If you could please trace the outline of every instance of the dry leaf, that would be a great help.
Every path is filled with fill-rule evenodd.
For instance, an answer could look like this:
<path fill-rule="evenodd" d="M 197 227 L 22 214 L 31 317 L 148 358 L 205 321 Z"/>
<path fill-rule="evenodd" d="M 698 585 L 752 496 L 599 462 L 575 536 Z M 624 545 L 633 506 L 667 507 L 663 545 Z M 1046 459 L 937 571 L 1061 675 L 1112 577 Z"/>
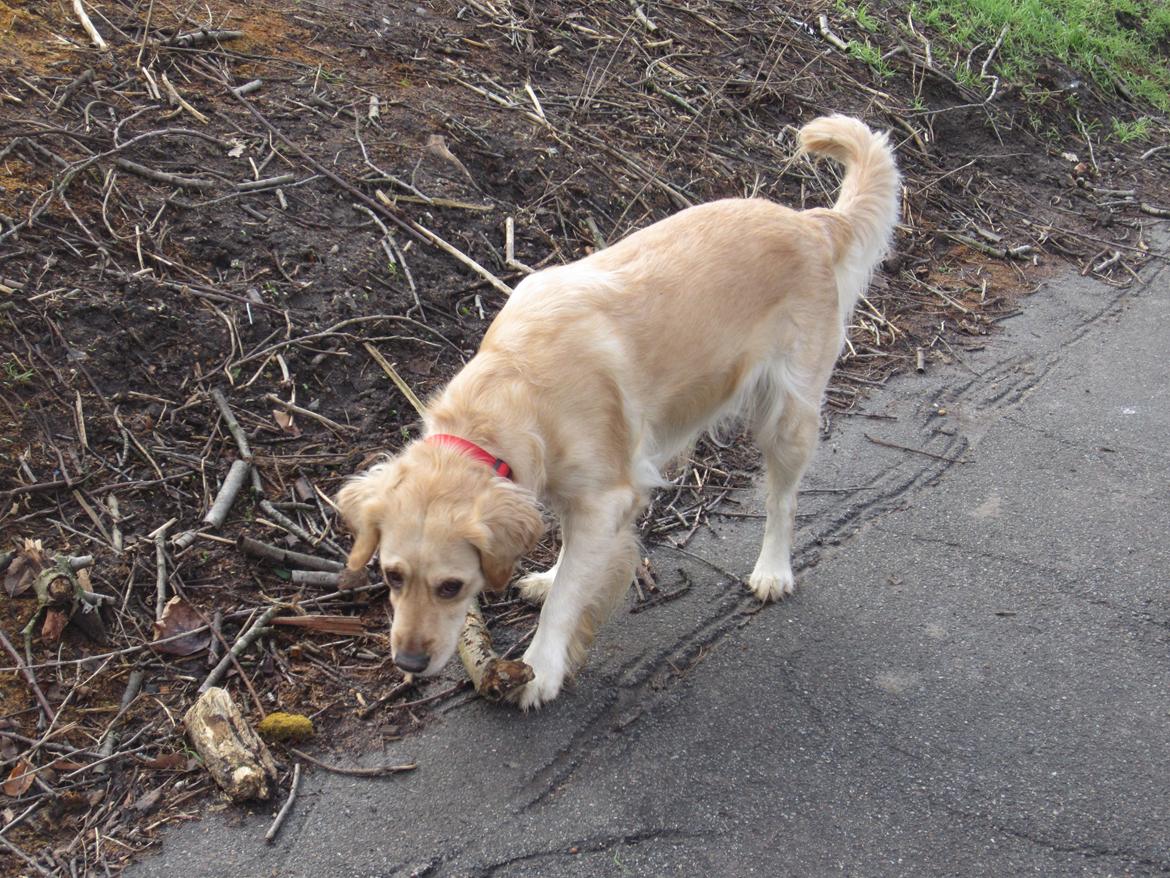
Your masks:
<path fill-rule="evenodd" d="M 137 799 L 130 807 L 139 812 L 147 812 L 153 809 L 158 803 L 161 798 L 164 787 L 161 786 L 146 793 Z"/>
<path fill-rule="evenodd" d="M 306 502 L 314 498 L 315 493 L 311 483 L 303 476 L 299 476 L 294 483 L 294 489 L 299 501 Z"/>
<path fill-rule="evenodd" d="M 88 763 L 80 763 L 72 760 L 66 757 L 59 757 L 51 762 L 47 767 L 59 771 L 67 772 L 76 771 L 87 767 Z"/>
<path fill-rule="evenodd" d="M 143 759 L 142 764 L 146 767 L 154 769 L 185 769 L 187 766 L 188 758 L 184 753 L 173 752 L 150 759 Z"/>
<path fill-rule="evenodd" d="M 300 436 L 301 432 L 296 425 L 293 417 L 291 414 L 279 409 L 273 409 L 272 412 L 274 420 L 283 431 L 295 437 Z"/>
<path fill-rule="evenodd" d="M 173 596 L 165 606 L 162 619 L 154 623 L 155 642 L 161 640 L 190 632 L 202 627 L 205 623 L 191 606 L 179 596 Z M 155 651 L 177 656 L 189 656 L 201 651 L 209 645 L 211 638 L 210 631 L 203 631 L 161 643 L 152 643 L 152 647 Z"/>
<path fill-rule="evenodd" d="M 26 760 L 22 759 L 16 763 L 2 787 L 4 793 L 12 798 L 19 797 L 31 787 L 36 772 L 33 766 Z"/>
<path fill-rule="evenodd" d="M 6 573 L 4 581 L 4 586 L 7 593 L 11 598 L 17 596 L 28 590 L 45 565 L 45 560 L 41 540 L 25 540 L 22 548 L 12 560 Z"/>

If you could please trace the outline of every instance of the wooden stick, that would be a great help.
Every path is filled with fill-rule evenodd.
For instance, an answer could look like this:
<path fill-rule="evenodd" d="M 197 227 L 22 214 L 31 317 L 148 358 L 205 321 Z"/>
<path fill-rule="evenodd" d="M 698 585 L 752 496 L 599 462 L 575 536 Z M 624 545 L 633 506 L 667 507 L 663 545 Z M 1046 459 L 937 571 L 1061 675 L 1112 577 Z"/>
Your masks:
<path fill-rule="evenodd" d="M 994 247 L 983 243 L 964 235 L 948 232 L 943 232 L 944 236 L 949 238 L 970 248 L 986 254 L 1000 258 L 1015 259 L 1026 259 L 1035 249 L 1030 245 L 1023 245 L 1015 247 Z"/>
<path fill-rule="evenodd" d="M 183 48 L 188 48 L 212 41 L 224 41 L 242 38 L 246 35 L 243 31 L 235 30 L 218 30 L 200 29 L 200 30 L 179 34 L 161 41 L 159 46 L 173 46 Z"/>
<path fill-rule="evenodd" d="M 208 525 L 218 528 L 223 524 L 231 507 L 243 486 L 247 482 L 251 466 L 249 461 L 238 459 L 233 462 L 212 506 L 204 517 L 203 522 Z"/>
<path fill-rule="evenodd" d="M 53 874 L 43 867 L 35 860 L 27 854 L 20 848 L 0 834 L 0 844 L 5 848 L 23 860 L 29 865 L 36 869 L 40 875 L 47 876 Z"/>
<path fill-rule="evenodd" d="M 233 94 L 238 97 L 252 93 L 262 87 L 263 83 L 262 79 L 255 79 L 232 89 Z"/>
<path fill-rule="evenodd" d="M 82 0 L 73 0 L 73 9 L 81 24 L 95 46 L 100 51 L 106 51 L 108 46 L 94 25 L 84 7 Z"/>
<path fill-rule="evenodd" d="M 159 77 L 172 102 L 193 116 L 195 119 L 203 124 L 207 124 L 209 119 L 182 97 L 171 83 L 165 72 L 160 72 Z"/>
<path fill-rule="evenodd" d="M 247 437 L 231 409 L 224 393 L 218 388 L 212 388 L 211 396 L 220 412 L 229 431 L 235 440 L 241 457 L 245 460 L 251 462 L 252 454 Z"/>
<path fill-rule="evenodd" d="M 246 554 L 265 559 L 288 567 L 314 571 L 326 571 L 336 573 L 343 569 L 344 565 L 340 562 L 290 550 L 266 544 L 242 534 L 237 541 L 237 548 Z"/>
<path fill-rule="evenodd" d="M 154 534 L 154 539 L 156 554 L 156 622 L 161 622 L 164 614 L 167 601 L 166 591 L 167 577 L 165 543 L 169 523 L 158 529 Z"/>
<path fill-rule="evenodd" d="M 819 32 L 824 39 L 842 52 L 849 52 L 849 45 L 832 31 L 829 25 L 827 15 L 821 14 L 818 19 Z"/>
<path fill-rule="evenodd" d="M 412 230 L 422 235 L 425 239 L 457 260 L 485 279 L 495 288 L 506 295 L 511 295 L 512 289 L 493 273 L 434 233 L 417 222 L 411 221 Z M 378 200 L 388 207 L 393 207 L 393 201 L 381 190 L 375 190 L 375 194 Z"/>
<path fill-rule="evenodd" d="M 121 157 L 114 160 L 118 167 L 145 178 L 170 185 L 203 191 L 215 188 L 216 182 L 212 179 L 191 177 L 156 170 Z"/>
<path fill-rule="evenodd" d="M 290 173 L 267 178 L 244 182 L 236 184 L 237 191 L 244 192 L 277 187 L 289 183 L 295 182 L 296 178 L 295 174 Z"/>
<path fill-rule="evenodd" d="M 375 701 L 368 704 L 358 710 L 357 716 L 362 719 L 366 718 L 380 707 L 398 696 L 407 690 L 413 687 L 413 679 L 405 679 L 395 686 L 388 692 Z"/>
<path fill-rule="evenodd" d="M 337 587 L 340 581 L 341 571 L 303 570 L 291 570 L 290 575 L 290 580 L 293 584 L 322 587 Z"/>
<path fill-rule="evenodd" d="M 411 404 L 420 416 L 424 415 L 423 405 L 415 394 L 393 367 L 375 347 L 370 342 L 364 342 L 363 346 L 370 355 L 378 364 Z"/>
<path fill-rule="evenodd" d="M 477 600 L 470 605 L 458 643 L 458 654 L 477 692 L 489 701 L 500 701 L 533 679 L 534 671 L 530 666 L 522 662 L 500 658 L 493 650 L 491 637 Z"/>
<path fill-rule="evenodd" d="M 296 798 L 300 779 L 301 763 L 294 763 L 294 770 L 289 795 L 277 815 L 273 823 L 265 835 L 265 843 L 271 844 L 285 821 Z"/>
<path fill-rule="evenodd" d="M 505 220 L 505 262 L 506 266 L 512 269 L 522 271 L 527 274 L 533 273 L 534 269 L 515 258 L 515 225 L 513 216 L 508 216 Z"/>
<path fill-rule="evenodd" d="M 139 693 L 145 678 L 145 670 L 137 668 L 130 673 L 126 688 L 122 696 L 119 708 L 113 719 L 109 722 L 103 735 L 98 750 L 99 757 L 103 759 L 111 757 L 118 737 L 114 730 L 116 725 L 129 708 Z M 109 767 L 108 763 L 95 766 L 94 771 L 99 774 L 107 774 Z"/>
<path fill-rule="evenodd" d="M 265 744 L 248 724 L 229 694 L 222 688 L 212 687 L 204 691 L 183 717 L 188 736 L 213 779 L 235 801 L 247 799 L 269 799 L 277 772 L 276 766 Z"/>

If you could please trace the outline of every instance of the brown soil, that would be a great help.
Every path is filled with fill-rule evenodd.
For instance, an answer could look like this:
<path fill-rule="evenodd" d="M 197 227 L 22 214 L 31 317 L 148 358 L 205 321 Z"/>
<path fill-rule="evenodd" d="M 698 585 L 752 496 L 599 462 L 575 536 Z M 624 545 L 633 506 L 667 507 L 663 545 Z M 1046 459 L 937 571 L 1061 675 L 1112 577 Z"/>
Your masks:
<path fill-rule="evenodd" d="M 288 572 L 242 557 L 231 543 L 240 533 L 327 557 L 344 540 L 324 497 L 373 454 L 397 447 L 416 430 L 413 410 L 361 344 L 374 344 L 421 398 L 439 388 L 471 353 L 504 297 L 485 280 L 421 238 L 417 224 L 439 235 L 510 285 L 523 275 L 504 261 L 504 219 L 514 218 L 517 259 L 533 267 L 570 260 L 690 203 L 750 193 L 809 207 L 832 200 L 833 170 L 791 161 L 794 128 L 824 111 L 851 112 L 893 132 L 906 177 L 905 228 L 862 307 L 829 397 L 830 411 L 844 411 L 924 350 L 930 363 L 959 358 L 1053 268 L 1071 259 L 1111 283 L 1127 284 L 1144 261 L 1141 201 L 1166 205 L 1169 151 L 1140 159 L 1143 148 L 1085 139 L 1069 107 L 1094 121 L 1145 112 L 1091 90 L 1026 97 L 1007 84 L 994 102 L 926 66 L 912 47 L 890 57 L 890 81 L 829 46 L 814 30 L 825 3 L 789 4 L 789 19 L 766 4 L 648 3 L 653 32 L 623 3 L 223 3 L 150 6 L 114 0 L 89 7 L 111 50 L 94 52 L 66 3 L 0 2 L 0 416 L 0 552 L 25 537 L 42 539 L 50 554 L 94 554 L 93 589 L 113 597 L 101 644 L 68 627 L 60 647 L 32 638 L 40 686 L 61 715 L 43 746 L 43 720 L 24 678 L 0 673 L 0 754 L 6 775 L 21 757 L 41 769 L 32 789 L 0 800 L 0 826 L 18 820 L 5 838 L 54 874 L 114 868 L 151 843 L 163 823 L 193 816 L 212 790 L 186 751 L 179 720 L 208 669 L 206 652 L 185 660 L 147 651 L 93 658 L 146 643 L 155 617 L 155 527 L 175 518 L 172 534 L 197 526 L 238 450 L 208 392 L 221 387 L 250 439 L 265 496 L 313 536 L 298 545 L 246 491 L 223 527 L 168 555 L 168 594 L 179 594 L 209 619 L 218 611 L 230 645 L 253 609 L 321 594 L 288 583 Z M 377 593 L 306 609 L 367 619 L 371 636 L 356 639 L 283 628 L 244 656 L 245 680 L 233 669 L 224 683 L 253 717 L 276 708 L 310 714 L 337 752 L 367 751 L 418 727 L 436 707 L 466 696 L 460 672 L 416 688 L 361 720 L 357 712 L 401 681 L 385 657 L 385 606 Z M 752 452 L 700 444 L 683 487 L 658 499 L 642 523 L 646 538 L 684 541 L 751 476 Z M 133 668 L 147 672 L 142 692 L 116 724 L 120 739 L 104 774 L 91 767 Z M 531 629 L 533 612 L 510 595 L 487 612 L 502 645 L 518 644 Z M 31 595 L 0 599 L 0 624 L 17 647 L 36 604 Z M 159 42 L 204 27 L 244 30 L 244 37 L 177 48 Z M 274 416 L 270 392 L 346 426 L 333 429 L 301 414 L 285 427 Z M 208 183 L 197 188 L 140 177 L 115 159 Z M 280 191 L 238 192 L 235 183 L 289 174 Z M 994 258 L 954 238 L 974 239 L 989 250 L 1031 246 L 1021 258 Z M 30 869 L 12 850 L 0 850 L 3 875 Z M 240 101 L 227 90 L 259 77 L 264 85 Z M 163 74 L 196 114 L 167 102 Z M 834 31 L 848 40 L 853 24 L 830 17 Z M 125 540 L 121 553 L 111 546 L 116 522 Z M 430 145 L 440 135 L 455 161 Z"/>

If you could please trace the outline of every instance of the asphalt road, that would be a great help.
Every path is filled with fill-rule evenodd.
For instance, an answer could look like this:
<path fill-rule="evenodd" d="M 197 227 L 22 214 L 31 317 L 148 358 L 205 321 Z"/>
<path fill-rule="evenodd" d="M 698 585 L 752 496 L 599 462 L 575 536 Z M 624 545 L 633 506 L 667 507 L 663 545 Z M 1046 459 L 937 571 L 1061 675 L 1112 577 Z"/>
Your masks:
<path fill-rule="evenodd" d="M 710 564 L 743 576 L 753 564 L 762 522 L 727 518 L 692 548 L 709 565 L 663 548 L 653 558 L 663 586 L 694 583 L 686 597 L 640 614 L 618 613 L 575 686 L 548 708 L 526 716 L 478 702 L 466 703 L 386 753 L 349 755 L 364 762 L 409 756 L 421 765 L 414 774 L 370 781 L 312 773 L 277 844 L 262 843 L 273 809 L 217 813 L 169 832 L 160 852 L 130 871 L 135 876 L 660 876 L 820 876 L 1152 875 L 1170 872 L 1170 415 L 1170 271 L 1153 268 L 1142 285 L 1124 292 L 1072 275 L 1048 283 L 982 350 L 892 382 L 864 406 L 871 417 L 842 418 L 818 454 L 802 498 L 797 595 L 754 615 L 751 601 Z M 867 437 L 929 452 L 932 456 L 878 445 Z"/>

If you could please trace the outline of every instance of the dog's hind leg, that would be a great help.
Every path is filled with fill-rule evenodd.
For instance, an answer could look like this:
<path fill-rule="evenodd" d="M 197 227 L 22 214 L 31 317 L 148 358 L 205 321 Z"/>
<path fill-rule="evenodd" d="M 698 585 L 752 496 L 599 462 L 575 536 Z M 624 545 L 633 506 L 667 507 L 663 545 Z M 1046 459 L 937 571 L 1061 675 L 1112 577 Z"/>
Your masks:
<path fill-rule="evenodd" d="M 582 663 L 597 629 L 625 593 L 632 581 L 638 554 L 632 523 L 640 504 L 636 492 L 627 488 L 610 490 L 598 498 L 576 504 L 563 518 L 561 555 L 555 569 L 555 577 L 543 605 L 537 630 L 523 660 L 533 668 L 535 678 L 516 694 L 515 699 L 523 708 L 537 707 L 555 698 L 567 677 Z"/>
<path fill-rule="evenodd" d="M 790 396 L 780 416 L 774 423 L 757 424 L 756 439 L 765 458 L 767 485 L 765 534 L 759 556 L 749 580 L 750 587 L 761 601 L 779 600 L 793 592 L 794 580 L 790 559 L 795 521 L 798 484 L 816 446 L 819 421 L 818 409 Z"/>

